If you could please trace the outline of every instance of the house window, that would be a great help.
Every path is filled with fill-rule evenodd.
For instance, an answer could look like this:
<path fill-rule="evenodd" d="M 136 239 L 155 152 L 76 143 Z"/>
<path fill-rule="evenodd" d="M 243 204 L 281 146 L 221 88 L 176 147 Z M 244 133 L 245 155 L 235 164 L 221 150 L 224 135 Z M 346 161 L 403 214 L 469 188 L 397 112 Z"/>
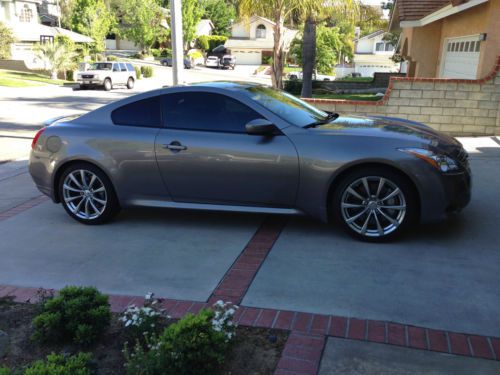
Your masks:
<path fill-rule="evenodd" d="M 20 22 L 31 22 L 33 18 L 33 14 L 32 9 L 27 5 L 23 5 L 25 6 L 21 9 L 19 17 Z"/>
<path fill-rule="evenodd" d="M 261 24 L 257 26 L 256 33 L 256 38 L 266 38 L 266 27 L 262 24 Z"/>
<path fill-rule="evenodd" d="M 383 42 L 380 42 L 376 43 L 376 51 L 384 51 L 384 44 Z"/>
<path fill-rule="evenodd" d="M 394 51 L 394 46 L 390 43 L 386 43 L 385 46 L 385 51 L 388 52 Z"/>

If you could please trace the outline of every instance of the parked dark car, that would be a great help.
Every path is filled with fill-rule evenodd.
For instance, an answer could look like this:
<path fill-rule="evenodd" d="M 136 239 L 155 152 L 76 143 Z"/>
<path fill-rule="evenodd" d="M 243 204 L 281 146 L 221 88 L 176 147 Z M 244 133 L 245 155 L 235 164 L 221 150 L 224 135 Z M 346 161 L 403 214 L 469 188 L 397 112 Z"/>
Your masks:
<path fill-rule="evenodd" d="M 234 56 L 230 55 L 225 55 L 220 61 L 220 67 L 224 69 L 224 68 L 233 69 L 234 71 L 236 63 L 236 59 Z"/>
<path fill-rule="evenodd" d="M 172 66 L 172 58 L 168 57 L 160 60 L 160 63 L 164 66 Z M 191 69 L 192 67 L 192 65 L 189 59 L 185 58 L 184 59 L 184 68 L 187 69 Z"/>
<path fill-rule="evenodd" d="M 407 229 L 414 230 L 418 221 L 433 221 L 445 217 L 447 213 L 460 211 L 470 201 L 471 175 L 467 153 L 457 140 L 420 123 L 397 118 L 344 116 L 320 110 L 286 92 L 250 83 L 212 82 L 160 89 L 126 98 L 77 117 L 61 118 L 37 133 L 32 142 L 29 170 L 38 188 L 55 202 L 60 202 L 71 217 L 85 224 L 97 224 L 109 220 L 122 208 L 137 206 L 297 215 L 304 214 L 325 222 L 333 220 L 350 233 L 362 239 L 375 241 L 389 238 Z"/>

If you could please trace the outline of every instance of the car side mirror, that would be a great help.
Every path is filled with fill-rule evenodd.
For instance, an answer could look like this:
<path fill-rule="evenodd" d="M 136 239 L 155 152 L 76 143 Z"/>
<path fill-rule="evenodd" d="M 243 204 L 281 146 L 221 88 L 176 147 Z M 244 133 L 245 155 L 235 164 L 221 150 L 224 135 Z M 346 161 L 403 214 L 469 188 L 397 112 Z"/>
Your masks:
<path fill-rule="evenodd" d="M 251 121 L 246 124 L 246 130 L 247 134 L 251 135 L 270 136 L 276 135 L 280 133 L 280 132 L 277 126 L 271 122 L 265 119 L 256 119 Z"/>

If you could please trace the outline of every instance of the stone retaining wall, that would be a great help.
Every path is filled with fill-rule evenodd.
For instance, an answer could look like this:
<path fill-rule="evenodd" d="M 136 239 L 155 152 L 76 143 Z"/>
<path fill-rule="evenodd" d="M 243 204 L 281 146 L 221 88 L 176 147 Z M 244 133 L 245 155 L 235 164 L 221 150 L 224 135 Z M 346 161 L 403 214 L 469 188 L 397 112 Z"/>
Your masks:
<path fill-rule="evenodd" d="M 496 66 L 490 74 L 482 79 L 476 80 L 448 79 L 422 78 L 392 77 L 385 95 L 381 100 L 373 102 L 338 100 L 328 99 L 305 99 L 310 103 L 322 109 L 342 113 L 366 115 L 396 117 L 425 123 L 433 128 L 455 136 L 476 135 L 500 135 L 500 57 L 498 57 Z"/>

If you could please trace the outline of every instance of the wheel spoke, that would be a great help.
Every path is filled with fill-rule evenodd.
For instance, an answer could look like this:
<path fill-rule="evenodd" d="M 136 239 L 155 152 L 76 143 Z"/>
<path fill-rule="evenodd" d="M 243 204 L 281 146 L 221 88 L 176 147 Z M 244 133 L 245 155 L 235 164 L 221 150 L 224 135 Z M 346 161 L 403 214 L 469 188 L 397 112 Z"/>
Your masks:
<path fill-rule="evenodd" d="M 65 202 L 69 203 L 70 202 L 74 201 L 74 200 L 82 198 L 82 196 L 73 196 L 75 197 L 71 197 L 65 198 Z"/>
<path fill-rule="evenodd" d="M 82 186 L 86 187 L 84 186 L 86 186 L 85 171 L 84 170 L 80 170 L 80 177 L 82 182 Z"/>
<path fill-rule="evenodd" d="M 105 190 L 105 189 L 102 185 L 101 187 L 97 189 L 92 191 L 94 193 L 104 192 Z"/>
<path fill-rule="evenodd" d="M 367 197 L 370 197 L 371 195 L 369 186 L 367 178 L 366 177 L 362 179 L 362 182 L 364 187 L 367 194 Z"/>
<path fill-rule="evenodd" d="M 404 210 L 406 209 L 406 205 L 382 205 L 384 206 L 379 206 L 379 208 L 389 209 L 396 210 Z"/>
<path fill-rule="evenodd" d="M 66 184 L 64 184 L 63 187 L 65 189 L 73 192 L 82 193 L 83 191 L 84 190 L 78 189 L 76 189 Z"/>
<path fill-rule="evenodd" d="M 73 173 L 71 173 L 68 175 L 71 180 L 75 185 L 81 189 L 83 189 L 83 187 L 77 180 L 74 176 Z"/>
<path fill-rule="evenodd" d="M 368 211 L 368 208 L 365 208 L 364 210 L 352 217 L 345 221 L 348 223 L 351 223 L 355 221 Z"/>
<path fill-rule="evenodd" d="M 379 198 L 380 194 L 385 183 L 385 179 L 384 178 L 380 178 L 378 187 L 377 189 L 376 198 Z"/>
<path fill-rule="evenodd" d="M 95 205 L 93 201 L 94 200 L 93 198 L 89 200 L 90 204 L 90 205 L 94 211 L 95 213 L 100 214 L 101 212 Z"/>
<path fill-rule="evenodd" d="M 89 207 L 89 199 L 86 199 L 85 204 L 84 211 L 85 209 L 85 214 L 87 219 L 90 218 Z"/>
<path fill-rule="evenodd" d="M 366 199 L 364 198 L 351 187 L 350 186 L 347 190 L 348 193 L 349 191 L 349 193 L 357 198 L 362 201 Z"/>
<path fill-rule="evenodd" d="M 93 173 L 92 176 L 88 186 L 89 188 L 90 189 L 91 189 L 96 179 L 96 177 Z"/>
<path fill-rule="evenodd" d="M 341 204 L 342 208 L 363 208 L 366 206 L 362 204 L 343 203 Z"/>
<path fill-rule="evenodd" d="M 384 231 L 381 225 L 378 217 L 377 212 L 374 212 L 374 216 L 376 223 L 377 229 L 380 236 L 382 236 L 384 235 Z"/>
<path fill-rule="evenodd" d="M 385 219 L 386 219 L 392 224 L 395 226 L 397 226 L 399 225 L 398 221 L 392 218 L 381 210 L 382 209 L 378 208 L 377 211 L 383 215 Z"/>
<path fill-rule="evenodd" d="M 103 205 L 107 204 L 106 203 L 106 200 L 102 200 L 95 197 L 93 197 L 93 200 Z"/>
<path fill-rule="evenodd" d="M 361 234 L 365 234 L 368 228 L 368 224 L 371 216 L 373 212 L 371 211 L 370 211 L 364 223 L 362 228 L 361 229 Z"/>
<path fill-rule="evenodd" d="M 392 192 L 385 197 L 381 199 L 381 201 L 385 201 L 394 197 L 400 193 L 400 189 L 396 187 Z"/>
<path fill-rule="evenodd" d="M 74 207 L 74 211 L 72 211 L 76 214 L 77 214 L 81 206 L 85 199 L 82 196 L 82 198 L 75 208 Z"/>

